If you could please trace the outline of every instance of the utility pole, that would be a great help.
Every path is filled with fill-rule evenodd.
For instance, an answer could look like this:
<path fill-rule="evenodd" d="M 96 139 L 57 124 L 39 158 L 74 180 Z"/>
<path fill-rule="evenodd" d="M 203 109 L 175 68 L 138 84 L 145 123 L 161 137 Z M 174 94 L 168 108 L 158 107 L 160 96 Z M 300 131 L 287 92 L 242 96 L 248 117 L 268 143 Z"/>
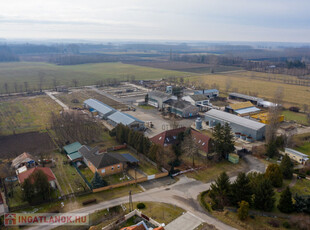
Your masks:
<path fill-rule="evenodd" d="M 129 194 L 129 207 L 130 211 L 133 211 L 132 196 L 131 191 L 130 189 Z"/>

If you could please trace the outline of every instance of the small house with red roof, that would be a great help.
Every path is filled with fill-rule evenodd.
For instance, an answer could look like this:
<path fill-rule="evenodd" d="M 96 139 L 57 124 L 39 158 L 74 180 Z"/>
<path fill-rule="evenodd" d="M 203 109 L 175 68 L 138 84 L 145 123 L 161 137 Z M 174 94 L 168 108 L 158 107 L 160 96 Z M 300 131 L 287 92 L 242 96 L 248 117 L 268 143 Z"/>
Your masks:
<path fill-rule="evenodd" d="M 54 174 L 50 168 L 46 167 L 36 167 L 28 170 L 19 174 L 18 175 L 18 180 L 21 185 L 27 178 L 28 178 L 35 173 L 39 171 L 41 171 L 46 175 L 49 182 L 51 186 L 51 187 L 56 188 L 56 178 Z M 34 183 L 33 178 L 31 182 Z"/>

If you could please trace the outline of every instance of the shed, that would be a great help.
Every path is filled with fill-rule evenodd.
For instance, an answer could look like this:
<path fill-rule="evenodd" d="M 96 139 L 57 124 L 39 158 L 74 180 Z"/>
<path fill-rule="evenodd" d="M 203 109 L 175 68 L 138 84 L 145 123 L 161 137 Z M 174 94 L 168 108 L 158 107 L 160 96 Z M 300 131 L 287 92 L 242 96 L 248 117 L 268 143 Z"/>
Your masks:
<path fill-rule="evenodd" d="M 105 119 L 110 115 L 116 112 L 117 110 L 103 103 L 102 102 L 95 99 L 89 99 L 84 101 L 84 107 L 88 108 L 89 109 L 96 110 L 96 111 L 101 118 Z"/>
<path fill-rule="evenodd" d="M 78 142 L 74 142 L 74 143 L 64 146 L 63 148 L 66 154 L 71 154 L 76 152 L 83 146 Z"/>
<path fill-rule="evenodd" d="M 122 125 L 128 126 L 131 128 L 136 128 L 138 129 L 144 127 L 144 122 L 128 114 L 117 111 L 117 112 L 114 113 L 107 117 L 108 120 L 111 125 L 116 126 L 119 124 L 124 124 Z"/>

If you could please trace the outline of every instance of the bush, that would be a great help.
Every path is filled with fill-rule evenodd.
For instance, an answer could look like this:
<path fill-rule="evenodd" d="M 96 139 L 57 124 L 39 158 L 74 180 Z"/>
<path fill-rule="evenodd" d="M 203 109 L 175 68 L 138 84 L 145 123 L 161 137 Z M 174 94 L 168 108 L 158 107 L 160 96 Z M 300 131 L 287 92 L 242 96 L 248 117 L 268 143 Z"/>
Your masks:
<path fill-rule="evenodd" d="M 205 209 L 209 212 L 211 213 L 212 211 L 211 205 L 209 203 L 205 202 L 205 201 L 204 197 L 208 194 L 209 190 L 202 192 L 199 197 L 200 201 L 200 203 L 203 207 Z"/>
<path fill-rule="evenodd" d="M 278 228 L 280 225 L 278 221 L 276 220 L 272 220 L 268 221 L 268 224 L 273 227 Z"/>
<path fill-rule="evenodd" d="M 82 203 L 83 205 L 92 204 L 90 203 L 95 203 L 96 201 L 96 199 L 89 199 L 91 200 L 87 200 Z"/>
<path fill-rule="evenodd" d="M 297 113 L 301 110 L 299 109 L 301 108 L 297 107 L 293 106 L 295 107 L 290 107 L 289 110 L 293 112 L 297 112 Z"/>
<path fill-rule="evenodd" d="M 290 224 L 289 223 L 285 221 L 286 222 L 282 222 L 284 223 L 282 224 L 284 228 L 290 229 L 288 228 L 290 228 Z"/>
<path fill-rule="evenodd" d="M 138 203 L 137 206 L 138 209 L 144 209 L 146 207 L 144 203 Z"/>

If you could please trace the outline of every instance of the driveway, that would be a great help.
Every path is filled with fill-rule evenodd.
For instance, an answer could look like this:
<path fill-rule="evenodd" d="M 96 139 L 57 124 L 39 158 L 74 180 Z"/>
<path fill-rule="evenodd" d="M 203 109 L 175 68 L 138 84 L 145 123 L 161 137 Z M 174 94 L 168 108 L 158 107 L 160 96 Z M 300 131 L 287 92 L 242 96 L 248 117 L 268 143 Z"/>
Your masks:
<path fill-rule="evenodd" d="M 197 217 L 191 213 L 190 212 L 186 212 L 186 213 L 176 219 L 170 223 L 166 226 L 165 227 L 166 230 L 174 230 L 178 229 L 187 230 L 192 230 L 199 226 L 200 224 L 204 222 L 203 220 Z"/>

